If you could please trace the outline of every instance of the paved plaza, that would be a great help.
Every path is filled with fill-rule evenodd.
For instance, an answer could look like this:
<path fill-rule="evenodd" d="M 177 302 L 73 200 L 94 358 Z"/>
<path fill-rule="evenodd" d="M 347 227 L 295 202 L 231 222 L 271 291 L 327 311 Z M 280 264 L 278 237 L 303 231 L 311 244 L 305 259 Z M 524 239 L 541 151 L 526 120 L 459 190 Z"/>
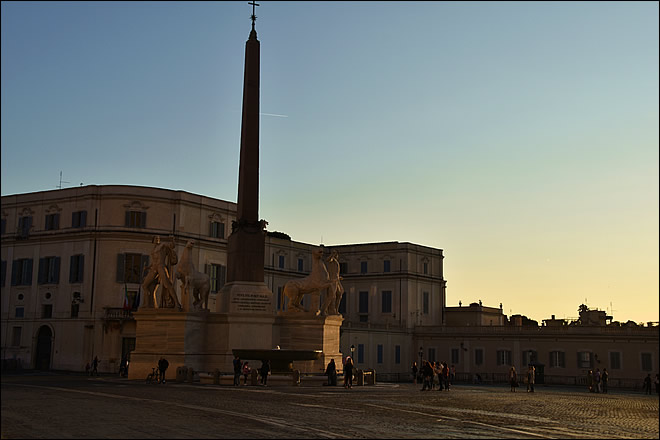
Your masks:
<path fill-rule="evenodd" d="M 538 387 L 536 393 L 510 392 L 507 386 L 478 386 L 456 385 L 449 391 L 421 391 L 418 385 L 386 383 L 347 390 L 342 387 L 273 385 L 268 387 L 173 383 L 151 385 L 114 376 L 89 377 L 77 375 L 47 374 L 2 375 L 2 439 L 27 438 L 379 438 L 659 438 L 659 396 L 613 390 L 610 394 L 593 394 L 579 388 Z"/>

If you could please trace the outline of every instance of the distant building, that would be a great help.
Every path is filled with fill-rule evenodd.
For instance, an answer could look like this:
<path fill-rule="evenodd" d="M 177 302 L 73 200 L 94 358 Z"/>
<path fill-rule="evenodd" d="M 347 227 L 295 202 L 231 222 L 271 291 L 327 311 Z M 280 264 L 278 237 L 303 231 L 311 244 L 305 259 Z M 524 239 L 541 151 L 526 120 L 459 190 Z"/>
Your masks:
<path fill-rule="evenodd" d="M 1 307 L 3 369 L 19 363 L 25 368 L 84 371 L 85 364 L 98 355 L 100 372 L 117 372 L 122 357 L 134 350 L 136 326 L 132 314 L 143 295 L 140 286 L 144 268 L 148 263 L 153 235 L 174 236 L 179 256 L 188 239 L 196 240 L 192 258 L 197 269 L 208 273 L 211 280 L 210 309 L 214 311 L 219 289 L 225 284 L 229 227 L 236 218 L 236 204 L 182 191 L 121 185 L 93 186 L 2 196 Z M 447 307 L 442 249 L 403 242 L 378 243 L 325 246 L 326 252 L 338 251 L 345 295 L 339 308 L 344 317 L 339 343 L 344 356 L 352 354 L 358 369 L 375 369 L 381 380 L 409 380 L 411 363 L 421 358 L 454 364 L 460 380 L 503 381 L 511 364 L 519 369 L 531 362 L 543 370 L 544 382 L 582 384 L 589 368 L 608 368 L 612 386 L 634 386 L 648 373 L 658 371 L 659 327 L 614 322 L 605 312 L 583 308 L 578 320 L 545 319 L 541 325 L 521 315 L 505 316 L 500 308 L 487 307 L 476 302 L 467 306 Z M 275 313 L 288 307 L 281 293 L 286 281 L 306 276 L 311 270 L 311 251 L 319 246 L 292 241 L 286 233 L 268 232 L 265 251 L 265 283 L 275 294 Z M 303 305 L 314 309 L 322 298 L 306 295 Z"/>

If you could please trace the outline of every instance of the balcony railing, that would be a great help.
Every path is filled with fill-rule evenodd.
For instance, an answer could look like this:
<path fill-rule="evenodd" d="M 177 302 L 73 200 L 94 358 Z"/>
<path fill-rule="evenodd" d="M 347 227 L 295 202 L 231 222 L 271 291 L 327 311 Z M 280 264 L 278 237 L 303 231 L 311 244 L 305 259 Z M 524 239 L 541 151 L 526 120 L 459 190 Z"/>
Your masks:
<path fill-rule="evenodd" d="M 128 320 L 133 320 L 132 310 L 128 310 L 121 308 L 107 308 L 106 306 L 105 311 L 104 320 L 117 320 L 121 321 Z"/>

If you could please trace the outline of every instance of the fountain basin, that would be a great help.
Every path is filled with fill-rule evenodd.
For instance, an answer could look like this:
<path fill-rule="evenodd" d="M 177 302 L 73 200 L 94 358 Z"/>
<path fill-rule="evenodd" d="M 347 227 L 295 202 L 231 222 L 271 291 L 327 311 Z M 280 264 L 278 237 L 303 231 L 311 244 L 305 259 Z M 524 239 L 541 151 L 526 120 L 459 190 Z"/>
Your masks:
<path fill-rule="evenodd" d="M 292 373 L 293 369 L 293 361 L 308 361 L 320 359 L 322 352 L 321 350 L 306 350 L 284 349 L 232 349 L 232 353 L 237 356 L 242 360 L 270 360 L 272 373 Z"/>

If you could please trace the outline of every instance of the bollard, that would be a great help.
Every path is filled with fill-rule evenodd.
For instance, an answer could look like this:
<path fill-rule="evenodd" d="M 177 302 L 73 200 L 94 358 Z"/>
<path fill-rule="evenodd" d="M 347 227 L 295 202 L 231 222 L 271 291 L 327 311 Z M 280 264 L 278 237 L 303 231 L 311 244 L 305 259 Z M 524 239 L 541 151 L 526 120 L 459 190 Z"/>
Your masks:
<path fill-rule="evenodd" d="M 186 381 L 190 383 L 193 383 L 194 373 L 192 366 L 187 369 L 187 374 Z"/>
<path fill-rule="evenodd" d="M 296 369 L 292 371 L 292 375 L 293 383 L 294 386 L 300 386 L 301 384 L 301 376 L 300 371 Z"/>
<path fill-rule="evenodd" d="M 176 375 L 175 380 L 177 383 L 181 383 L 185 381 L 186 376 L 187 372 L 187 367 L 183 366 L 180 366 L 176 368 Z"/>
<path fill-rule="evenodd" d="M 213 373 L 213 381 L 214 385 L 219 385 L 220 383 L 220 373 L 219 369 L 216 368 Z"/>
<path fill-rule="evenodd" d="M 356 373 L 356 385 L 359 386 L 363 386 L 364 384 L 364 374 L 363 370 L 359 369 L 357 369 L 355 375 Z"/>

